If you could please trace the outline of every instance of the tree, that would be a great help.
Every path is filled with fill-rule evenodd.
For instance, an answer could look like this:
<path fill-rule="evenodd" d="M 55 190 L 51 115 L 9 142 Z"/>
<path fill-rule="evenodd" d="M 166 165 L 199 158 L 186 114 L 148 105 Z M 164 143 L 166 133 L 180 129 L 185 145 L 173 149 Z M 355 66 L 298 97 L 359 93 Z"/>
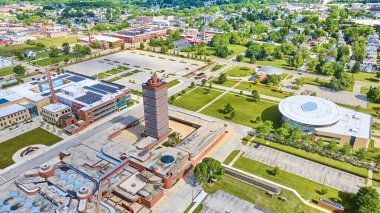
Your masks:
<path fill-rule="evenodd" d="M 64 54 L 68 54 L 70 51 L 70 47 L 69 43 L 65 42 L 62 44 L 62 47 Z"/>
<path fill-rule="evenodd" d="M 222 166 L 220 162 L 214 159 L 209 157 L 205 157 L 202 161 L 202 162 L 197 164 L 194 170 L 194 174 L 196 181 L 200 184 L 207 182 L 208 183 L 213 183 L 214 180 L 220 180 L 222 176 L 223 176 L 225 172 L 225 168 Z"/>
<path fill-rule="evenodd" d="M 281 170 L 280 169 L 277 165 L 276 168 L 275 166 L 271 172 L 272 175 L 275 176 L 279 175 Z"/>
<path fill-rule="evenodd" d="M 354 198 L 354 212 L 363 213 L 380 213 L 380 207 L 379 194 L 376 189 L 375 189 L 371 187 L 361 187 L 355 195 Z"/>
<path fill-rule="evenodd" d="M 218 78 L 218 84 L 225 84 L 223 83 L 227 82 L 227 75 L 225 73 L 221 73 Z"/>
<path fill-rule="evenodd" d="M 338 152 L 339 148 L 337 145 L 337 142 L 333 140 L 334 141 L 332 141 L 328 144 L 326 148 L 330 151 L 335 154 L 336 153 Z"/>
<path fill-rule="evenodd" d="M 161 52 L 163 53 L 167 53 L 169 49 L 170 48 L 166 45 L 165 45 L 161 47 Z"/>
<path fill-rule="evenodd" d="M 229 50 L 227 46 L 221 46 L 217 48 L 216 47 L 215 56 L 222 58 L 226 58 L 229 54 Z"/>
<path fill-rule="evenodd" d="M 145 49 L 145 45 L 142 41 L 140 44 L 140 48 L 141 50 Z"/>
<path fill-rule="evenodd" d="M 67 62 L 68 64 L 69 58 L 65 58 L 64 61 L 67 65 Z"/>
<path fill-rule="evenodd" d="M 125 43 L 121 44 L 120 48 L 123 50 L 124 48 L 125 50 L 125 44 L 123 44 Z"/>
<path fill-rule="evenodd" d="M 322 74 L 330 76 L 334 75 L 334 64 L 331 62 L 326 62 L 322 65 L 321 70 Z"/>
<path fill-rule="evenodd" d="M 280 85 L 281 81 L 282 80 L 281 75 L 272 74 L 274 75 L 269 75 L 265 78 L 264 82 L 269 85 L 277 86 Z"/>
<path fill-rule="evenodd" d="M 318 59 L 314 58 L 310 58 L 307 62 L 306 64 L 307 68 L 307 71 L 310 72 L 316 72 L 317 70 L 317 66 L 320 64 Z"/>
<path fill-rule="evenodd" d="M 193 87 L 191 88 L 195 87 L 195 83 L 193 82 L 192 81 L 190 86 Z"/>
<path fill-rule="evenodd" d="M 362 64 L 358 61 L 357 60 L 352 68 L 352 72 L 355 73 L 359 73 L 360 71 L 360 64 Z"/>
<path fill-rule="evenodd" d="M 301 141 L 302 137 L 302 129 L 299 127 L 292 129 L 289 139 L 288 138 L 289 143 L 293 144 L 298 143 Z"/>
<path fill-rule="evenodd" d="M 95 40 L 91 42 L 90 45 L 92 48 L 98 49 L 102 48 L 102 45 L 100 41 L 96 40 Z"/>
<path fill-rule="evenodd" d="M 233 110 L 234 112 L 234 109 L 230 103 L 228 103 L 224 106 L 224 110 L 223 110 L 225 114 L 228 114 L 232 112 Z"/>
<path fill-rule="evenodd" d="M 268 120 L 264 122 L 263 125 L 262 125 L 257 128 L 256 133 L 258 137 L 263 137 L 269 134 L 273 129 L 273 122 Z"/>
<path fill-rule="evenodd" d="M 260 96 L 257 90 L 253 90 L 252 93 L 251 92 L 253 102 L 256 102 L 260 100 Z"/>
<path fill-rule="evenodd" d="M 357 157 L 361 160 L 367 160 L 368 156 L 368 155 L 365 149 L 361 148 L 363 149 L 359 149 L 359 151 L 357 153 Z"/>
<path fill-rule="evenodd" d="M 170 97 L 170 101 L 168 102 L 173 103 L 174 103 L 175 99 L 175 96 L 174 95 Z"/>
<path fill-rule="evenodd" d="M 375 103 L 380 103 L 380 86 L 376 87 L 370 87 L 369 91 L 367 93 L 367 98 L 370 102 Z"/>
<path fill-rule="evenodd" d="M 343 146 L 340 150 L 340 151 L 342 154 L 342 155 L 346 156 L 350 156 L 351 154 L 351 152 L 352 148 L 350 144 L 347 144 Z"/>
<path fill-rule="evenodd" d="M 18 75 L 24 75 L 26 71 L 25 67 L 20 65 L 17 65 L 13 68 L 13 72 Z"/>
<path fill-rule="evenodd" d="M 354 76 L 350 73 L 346 72 L 342 71 L 344 72 L 337 73 L 337 75 L 332 78 L 330 82 L 330 86 L 334 89 L 338 91 L 344 90 L 349 88 L 353 86 L 355 82 L 354 80 Z"/>
<path fill-rule="evenodd" d="M 243 60 L 243 56 L 239 54 L 239 55 L 236 56 L 236 61 L 241 62 Z"/>
<path fill-rule="evenodd" d="M 293 68 L 298 68 L 302 66 L 303 64 L 303 58 L 301 54 L 297 54 L 294 56 L 289 58 L 289 62 L 290 66 L 295 67 Z"/>
<path fill-rule="evenodd" d="M 207 82 L 207 80 L 206 79 L 202 79 L 201 83 L 203 87 Z"/>
<path fill-rule="evenodd" d="M 50 58 L 53 58 L 58 57 L 59 53 L 59 49 L 55 47 L 53 47 L 50 52 L 49 55 Z"/>
<path fill-rule="evenodd" d="M 274 138 L 279 142 L 286 142 L 286 141 L 290 135 L 291 131 L 291 125 L 288 123 L 283 123 L 281 127 L 276 130 L 274 134 Z"/>

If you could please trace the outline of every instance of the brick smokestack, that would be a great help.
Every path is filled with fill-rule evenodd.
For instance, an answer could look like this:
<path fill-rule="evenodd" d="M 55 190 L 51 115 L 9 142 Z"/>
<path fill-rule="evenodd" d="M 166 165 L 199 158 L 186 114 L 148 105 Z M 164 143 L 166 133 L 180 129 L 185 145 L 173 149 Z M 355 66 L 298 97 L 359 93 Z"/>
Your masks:
<path fill-rule="evenodd" d="M 56 104 L 57 100 L 56 102 L 56 97 L 54 89 L 52 80 L 50 72 L 50 69 L 47 69 L 46 71 L 49 85 L 51 96 L 51 102 L 52 104 Z"/>

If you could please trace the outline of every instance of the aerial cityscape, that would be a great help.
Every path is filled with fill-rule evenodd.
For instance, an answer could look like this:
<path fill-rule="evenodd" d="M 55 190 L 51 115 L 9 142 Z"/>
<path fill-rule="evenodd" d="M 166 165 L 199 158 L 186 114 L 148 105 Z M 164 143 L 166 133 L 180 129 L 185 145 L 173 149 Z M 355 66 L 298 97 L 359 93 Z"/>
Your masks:
<path fill-rule="evenodd" d="M 1 0 L 0 8 L 0 213 L 219 213 L 344 213 L 380 213 L 380 2 L 375 0 L 141 0 Z"/>

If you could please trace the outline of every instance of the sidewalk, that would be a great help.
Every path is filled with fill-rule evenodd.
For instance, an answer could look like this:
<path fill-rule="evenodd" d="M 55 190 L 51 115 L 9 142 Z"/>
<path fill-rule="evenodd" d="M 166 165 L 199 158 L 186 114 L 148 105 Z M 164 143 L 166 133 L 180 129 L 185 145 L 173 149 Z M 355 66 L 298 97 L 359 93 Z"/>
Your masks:
<path fill-rule="evenodd" d="M 195 203 L 192 207 L 188 212 L 189 213 L 195 212 L 194 211 L 203 201 L 207 196 L 208 194 L 203 190 L 195 197 L 194 201 Z"/>

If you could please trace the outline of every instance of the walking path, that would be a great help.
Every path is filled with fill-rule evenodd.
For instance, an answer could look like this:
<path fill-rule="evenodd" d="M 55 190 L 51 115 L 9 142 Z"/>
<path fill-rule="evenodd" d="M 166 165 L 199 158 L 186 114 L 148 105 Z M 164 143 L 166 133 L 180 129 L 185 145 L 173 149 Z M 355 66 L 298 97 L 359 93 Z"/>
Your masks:
<path fill-rule="evenodd" d="M 192 207 L 188 212 L 189 213 L 195 212 L 194 211 L 203 201 L 207 196 L 208 194 L 203 190 L 195 197 L 194 201 L 195 203 Z"/>
<path fill-rule="evenodd" d="M 232 87 L 230 88 L 225 88 L 226 90 L 221 94 L 217 97 L 207 104 L 203 106 L 203 107 L 196 111 L 197 112 L 201 112 L 201 111 L 209 106 L 222 97 L 227 93 L 234 89 L 235 87 L 241 83 L 241 81 L 240 81 Z"/>
<path fill-rule="evenodd" d="M 251 95 L 251 93 L 246 91 L 235 89 L 236 88 L 233 88 L 239 84 L 237 84 L 233 87 L 231 88 L 226 87 L 219 85 L 213 85 L 214 88 L 222 89 L 224 90 L 228 90 L 228 92 L 234 92 L 238 93 L 242 92 L 245 95 Z M 283 99 L 275 97 L 271 96 L 265 95 L 260 94 L 260 98 L 276 102 L 279 102 Z"/>
<path fill-rule="evenodd" d="M 228 165 L 222 164 L 225 167 L 234 171 L 236 171 L 240 173 L 250 177 L 255 178 L 268 183 L 282 188 L 292 192 L 294 194 L 301 200 L 304 204 L 316 209 L 323 212 L 330 213 L 330 211 L 312 203 L 305 199 L 294 189 L 280 184 L 266 179 L 252 174 L 233 167 Z"/>
<path fill-rule="evenodd" d="M 374 170 L 370 169 L 368 171 L 367 186 L 372 186 L 373 171 Z"/>

